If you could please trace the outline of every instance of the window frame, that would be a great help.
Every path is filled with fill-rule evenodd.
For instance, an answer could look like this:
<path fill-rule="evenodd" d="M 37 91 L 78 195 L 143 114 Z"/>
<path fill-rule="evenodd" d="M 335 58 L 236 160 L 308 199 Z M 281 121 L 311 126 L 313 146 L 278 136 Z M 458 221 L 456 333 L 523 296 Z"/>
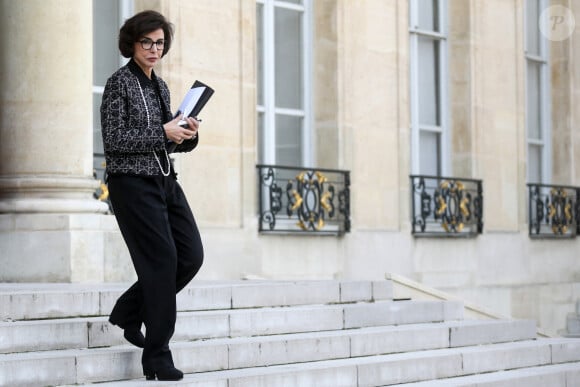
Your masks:
<path fill-rule="evenodd" d="M 135 7 L 134 4 L 134 0 L 118 0 L 118 13 L 119 19 L 118 21 L 119 29 L 125 20 L 133 15 Z M 95 99 L 101 99 L 104 92 L 105 85 L 97 85 L 94 81 L 95 77 L 93 75 L 92 90 L 93 109 L 94 107 Z M 107 49 L 114 50 L 118 56 L 118 66 L 120 67 L 126 64 L 130 60 L 120 55 L 117 47 L 106 48 L 100 47 L 93 47 L 93 55 L 95 55 L 95 49 Z M 93 160 L 99 158 L 104 160 L 104 152 L 95 150 L 95 146 L 93 143 Z M 104 169 L 104 168 L 95 168 L 97 175 L 100 175 Z M 92 129 L 94 134 L 96 128 L 94 126 Z M 103 1 L 101 0 L 92 0 L 95 1 Z M 99 132 L 101 129 L 99 125 Z M 103 176 L 97 176 L 100 178 Z"/>
<path fill-rule="evenodd" d="M 526 178 L 529 183 L 550 184 L 552 177 L 551 166 L 552 168 L 552 143 L 551 139 L 552 135 L 551 120 L 551 103 L 550 60 L 550 49 L 548 39 L 544 37 L 539 29 L 538 21 L 535 21 L 538 31 L 538 36 L 539 40 L 538 44 L 539 54 L 530 53 L 529 48 L 528 29 L 530 21 L 528 17 L 528 13 L 529 1 L 524 2 L 524 48 L 525 68 L 524 72 L 525 86 L 525 127 L 526 149 Z M 528 119 L 529 95 L 530 84 L 528 77 L 528 65 L 531 63 L 540 65 L 538 88 L 539 106 L 539 110 L 540 118 L 538 123 L 539 129 L 540 139 L 530 138 L 530 124 Z M 531 174 L 530 151 L 531 147 L 541 147 L 540 176 L 540 181 L 531 181 Z M 536 0 L 538 5 L 538 17 L 549 5 L 548 0 Z"/>
<path fill-rule="evenodd" d="M 449 82 L 448 67 L 448 55 L 447 0 L 438 0 L 437 5 L 437 22 L 440 30 L 426 30 L 419 27 L 419 0 L 409 0 L 409 6 L 410 74 L 410 98 L 411 154 L 411 174 L 421 174 L 421 151 L 420 142 L 422 132 L 440 134 L 440 139 L 438 159 L 439 165 L 439 175 L 450 175 L 450 156 L 449 113 L 448 86 Z M 419 77 L 419 40 L 422 36 L 437 41 L 439 46 L 439 55 L 436 74 L 438 78 L 439 89 L 437 95 L 437 113 L 440 118 L 440 126 L 420 124 Z"/>
<path fill-rule="evenodd" d="M 301 166 L 311 166 L 315 163 L 314 148 L 315 150 L 312 119 L 312 72 L 313 54 L 312 0 L 302 0 L 302 5 L 280 0 L 256 0 L 256 4 L 262 4 L 262 20 L 256 20 L 256 29 L 262 28 L 263 46 L 261 51 L 263 55 L 262 62 L 263 74 L 256 73 L 257 78 L 262 76 L 261 83 L 262 87 L 263 105 L 258 102 L 256 106 L 259 126 L 260 119 L 259 115 L 263 113 L 263 131 L 257 135 L 262 136 L 259 140 L 258 156 L 260 164 L 276 164 L 276 117 L 279 115 L 302 118 L 301 135 Z M 302 38 L 301 47 L 302 57 L 301 70 L 303 78 L 301 95 L 303 103 L 303 109 L 293 109 L 278 107 L 275 100 L 276 93 L 275 54 L 275 11 L 276 7 L 302 12 Z M 259 81 L 256 87 L 260 87 Z"/>
<path fill-rule="evenodd" d="M 122 24 L 127 18 L 131 17 L 134 13 L 134 0 L 119 0 L 119 28 Z M 103 96 L 104 90 L 105 85 L 95 85 L 94 82 L 92 88 L 93 96 L 94 98 L 95 94 Z M 118 53 L 119 59 L 119 67 L 124 65 L 129 61 Z M 113 49 L 118 50 L 116 47 Z M 92 0 L 95 1 L 100 1 L 98 0 Z"/>

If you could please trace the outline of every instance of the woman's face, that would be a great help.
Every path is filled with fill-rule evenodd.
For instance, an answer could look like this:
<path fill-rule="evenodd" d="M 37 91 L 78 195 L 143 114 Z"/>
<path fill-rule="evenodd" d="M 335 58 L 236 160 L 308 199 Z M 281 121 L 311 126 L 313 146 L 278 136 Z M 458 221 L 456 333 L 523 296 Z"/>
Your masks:
<path fill-rule="evenodd" d="M 134 45 L 134 54 L 133 58 L 135 61 L 149 77 L 153 68 L 161 58 L 164 50 L 164 34 L 163 29 L 159 29 L 146 34 L 142 37 Z"/>

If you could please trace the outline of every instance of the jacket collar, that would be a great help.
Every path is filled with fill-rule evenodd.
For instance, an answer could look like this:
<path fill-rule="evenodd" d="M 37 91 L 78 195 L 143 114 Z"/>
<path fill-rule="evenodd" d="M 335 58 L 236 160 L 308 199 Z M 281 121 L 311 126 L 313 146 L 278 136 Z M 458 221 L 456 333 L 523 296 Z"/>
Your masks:
<path fill-rule="evenodd" d="M 157 82 L 157 78 L 155 73 L 152 69 L 151 79 L 148 78 L 143 71 L 139 66 L 134 60 L 135 59 L 131 59 L 127 64 L 127 66 L 132 73 L 137 77 L 141 86 L 144 87 L 148 86 L 153 84 L 153 82 Z"/>

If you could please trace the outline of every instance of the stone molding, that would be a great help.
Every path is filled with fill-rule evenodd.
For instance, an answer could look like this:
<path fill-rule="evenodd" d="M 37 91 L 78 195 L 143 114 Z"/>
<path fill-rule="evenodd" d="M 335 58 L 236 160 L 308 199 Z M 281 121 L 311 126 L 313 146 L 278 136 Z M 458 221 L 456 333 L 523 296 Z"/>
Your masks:
<path fill-rule="evenodd" d="M 93 198 L 93 192 L 99 187 L 99 182 L 93 179 L 82 177 L 56 176 L 16 176 L 12 177 L 0 177 L 0 213 L 105 213 L 109 210 L 106 203 L 98 201 Z"/>

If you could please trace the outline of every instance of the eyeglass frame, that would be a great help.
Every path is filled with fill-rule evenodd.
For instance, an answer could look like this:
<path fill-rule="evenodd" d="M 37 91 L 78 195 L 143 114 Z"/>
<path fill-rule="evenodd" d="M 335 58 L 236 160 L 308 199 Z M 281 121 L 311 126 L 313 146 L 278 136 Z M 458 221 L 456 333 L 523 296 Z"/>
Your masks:
<path fill-rule="evenodd" d="M 138 41 L 139 42 L 143 50 L 151 50 L 154 44 L 157 50 L 163 50 L 164 48 L 165 43 L 165 39 L 160 39 L 156 41 L 154 41 L 148 38 L 144 38 Z M 148 47 L 144 46 L 148 44 Z"/>

